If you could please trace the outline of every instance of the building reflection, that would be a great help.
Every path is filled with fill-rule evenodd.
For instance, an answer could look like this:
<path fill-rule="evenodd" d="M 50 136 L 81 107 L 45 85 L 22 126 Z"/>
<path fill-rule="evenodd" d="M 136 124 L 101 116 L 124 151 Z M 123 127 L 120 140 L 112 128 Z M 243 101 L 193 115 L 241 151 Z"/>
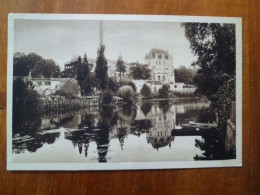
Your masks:
<path fill-rule="evenodd" d="M 175 128 L 176 122 L 176 109 L 174 106 L 170 106 L 168 102 L 164 102 L 161 104 L 152 106 L 150 111 L 146 116 L 147 119 L 151 119 L 149 120 L 152 121 L 151 129 L 150 127 L 149 130 L 146 134 L 147 142 L 151 144 L 153 148 L 158 150 L 160 148 L 167 146 L 171 147 L 171 142 L 174 141 L 174 137 L 171 134 L 172 129 Z"/>

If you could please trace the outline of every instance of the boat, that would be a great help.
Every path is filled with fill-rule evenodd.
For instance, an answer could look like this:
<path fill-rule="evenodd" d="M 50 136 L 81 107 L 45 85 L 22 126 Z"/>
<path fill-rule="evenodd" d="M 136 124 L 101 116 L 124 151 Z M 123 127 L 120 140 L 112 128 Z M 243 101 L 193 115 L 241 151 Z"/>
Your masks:
<path fill-rule="evenodd" d="M 192 129 L 190 128 L 194 129 L 192 128 L 197 129 L 209 129 L 216 128 L 217 126 L 217 124 L 215 123 L 198 123 L 191 121 L 189 121 L 189 123 L 182 124 L 181 127 L 184 129 Z"/>

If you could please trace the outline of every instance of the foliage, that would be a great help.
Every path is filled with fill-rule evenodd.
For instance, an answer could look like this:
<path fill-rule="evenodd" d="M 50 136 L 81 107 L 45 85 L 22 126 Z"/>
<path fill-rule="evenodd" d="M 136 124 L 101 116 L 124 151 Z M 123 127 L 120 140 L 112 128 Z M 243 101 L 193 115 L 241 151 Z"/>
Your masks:
<path fill-rule="evenodd" d="M 151 111 L 152 105 L 152 103 L 146 102 L 141 105 L 141 109 L 145 116 L 147 116 L 147 114 Z"/>
<path fill-rule="evenodd" d="M 186 38 L 190 41 L 190 47 L 192 51 L 197 57 L 197 60 L 191 65 L 199 67 L 198 74 L 194 79 L 194 81 L 197 86 L 197 91 L 201 94 L 205 95 L 211 99 L 217 92 L 224 83 L 235 76 L 236 59 L 235 30 L 235 24 L 205 23 L 183 23 L 182 25 L 185 29 L 185 34 Z"/>
<path fill-rule="evenodd" d="M 79 84 L 81 91 L 82 94 L 88 95 L 93 93 L 95 85 L 95 79 L 94 75 L 90 72 L 90 68 L 88 62 L 86 54 L 85 54 L 82 61 L 81 57 L 79 56 L 78 60 L 77 71 L 76 70 L 78 84 Z"/>
<path fill-rule="evenodd" d="M 120 82 L 119 84 L 120 88 L 122 86 L 127 86 L 127 85 L 132 87 L 135 93 L 137 89 L 135 84 L 133 83 L 135 82 L 129 81 L 122 81 L 124 82 Z"/>
<path fill-rule="evenodd" d="M 133 79 L 139 79 L 146 80 L 150 78 L 151 76 L 151 70 L 149 69 L 147 65 L 145 65 L 137 63 L 136 65 L 131 67 L 130 70 L 130 75 L 131 75 Z"/>
<path fill-rule="evenodd" d="M 189 69 L 184 66 L 179 67 L 181 68 L 175 69 L 175 82 L 181 82 L 187 84 L 194 84 L 193 79 L 196 74 L 197 74 L 197 70 L 195 69 Z"/>
<path fill-rule="evenodd" d="M 38 61 L 43 61 L 43 58 L 40 56 L 34 53 L 31 53 L 27 55 L 23 53 L 18 52 L 14 54 L 13 59 L 13 75 L 16 76 L 26 76 L 30 73 L 29 72 L 34 66 Z"/>
<path fill-rule="evenodd" d="M 235 79 L 224 84 L 219 90 L 216 95 L 217 103 L 216 102 L 217 107 L 218 121 L 218 125 L 220 129 L 221 130 L 225 130 L 227 126 L 227 120 L 230 116 L 231 111 L 231 107 L 232 101 L 235 101 L 235 86 L 234 88 L 235 83 Z"/>
<path fill-rule="evenodd" d="M 111 90 L 105 90 L 102 95 L 102 103 L 105 104 L 109 104 L 113 103 L 113 94 Z"/>
<path fill-rule="evenodd" d="M 83 92 L 85 95 L 89 95 L 93 94 L 94 90 L 94 89 L 96 86 L 96 79 L 94 74 L 90 72 L 91 73 L 87 74 L 82 84 L 82 88 L 81 88 Z"/>
<path fill-rule="evenodd" d="M 144 84 L 141 90 L 141 95 L 142 95 L 147 98 L 148 98 L 152 97 L 152 93 L 150 87 L 145 84 Z"/>
<path fill-rule="evenodd" d="M 15 79 L 13 85 L 13 108 L 15 109 L 14 112 L 17 109 L 26 111 L 30 110 L 31 112 L 35 112 L 41 110 L 41 101 L 38 99 L 40 98 L 38 94 L 35 90 L 31 89 L 30 84 L 29 82 L 25 82 L 21 79 Z"/>
<path fill-rule="evenodd" d="M 111 89 L 110 90 L 115 93 L 116 91 L 117 93 L 118 87 L 116 80 L 112 78 L 108 77 L 107 82 L 107 89 Z"/>
<path fill-rule="evenodd" d="M 60 70 L 59 66 L 55 64 L 54 60 L 49 59 L 45 60 L 46 59 L 39 61 L 37 61 L 37 62 L 31 71 L 33 77 L 42 77 L 49 78 L 53 76 L 53 73 L 59 73 L 60 71 Z"/>
<path fill-rule="evenodd" d="M 132 102 L 134 99 L 134 93 L 135 95 L 133 88 L 131 86 L 127 86 L 128 85 L 124 86 L 121 86 L 118 91 L 118 96 L 124 99 L 123 100 L 123 101 L 131 103 L 129 102 Z"/>
<path fill-rule="evenodd" d="M 108 72 L 107 60 L 106 60 L 104 52 L 105 52 L 105 45 L 103 43 L 103 27 L 101 22 L 100 27 L 100 44 L 97 54 L 98 52 L 98 55 L 96 63 L 95 72 L 95 76 L 97 80 L 98 84 L 98 88 L 102 90 L 104 90 L 105 89 L 107 85 Z"/>
<path fill-rule="evenodd" d="M 231 158 L 235 158 L 231 156 L 227 156 L 227 153 L 224 146 L 223 139 L 220 135 L 219 133 L 217 134 L 211 134 L 202 136 L 202 140 L 196 139 L 195 140 L 195 147 L 196 147 L 203 151 L 202 155 L 196 155 L 194 158 L 194 160 L 221 160 Z"/>
<path fill-rule="evenodd" d="M 122 72 L 126 72 L 126 68 L 123 60 L 121 55 L 120 55 L 117 61 L 116 66 L 116 72 L 117 70 L 120 74 L 120 82 L 121 80 L 121 74 Z"/>
<path fill-rule="evenodd" d="M 54 77 L 58 77 L 60 70 L 59 66 L 51 59 L 43 59 L 42 57 L 35 53 L 30 53 L 27 55 L 23 53 L 14 53 L 13 60 L 13 64 L 14 68 L 13 73 L 14 76 L 28 76 L 30 71 L 31 71 L 33 77 L 49 77 L 53 76 Z"/>
<path fill-rule="evenodd" d="M 169 85 L 163 85 L 162 88 L 161 87 L 158 91 L 158 94 L 160 98 L 168 98 L 169 96 L 169 87 L 170 89 Z"/>
<path fill-rule="evenodd" d="M 40 126 L 40 120 L 35 119 L 40 115 L 42 108 L 42 106 L 41 101 L 39 96 L 38 93 L 31 88 L 31 84 L 29 82 L 25 82 L 21 79 L 16 79 L 13 83 L 13 132 L 16 133 L 22 133 L 20 134 L 31 132 L 35 132 L 35 129 Z"/>

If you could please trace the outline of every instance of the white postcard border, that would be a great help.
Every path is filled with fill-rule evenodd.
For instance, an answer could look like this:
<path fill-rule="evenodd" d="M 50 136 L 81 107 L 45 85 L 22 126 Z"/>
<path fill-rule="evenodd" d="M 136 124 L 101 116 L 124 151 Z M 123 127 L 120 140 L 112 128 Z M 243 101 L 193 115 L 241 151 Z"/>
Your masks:
<path fill-rule="evenodd" d="M 194 168 L 227 167 L 238 167 L 242 166 L 242 18 L 234 17 L 216 17 L 194 16 L 143 15 L 122 15 L 90 14 L 9 14 L 8 21 L 8 52 L 7 75 L 7 170 L 122 170 L 145 169 L 170 169 L 174 168 L 178 169 L 183 168 Z M 232 23 L 236 24 L 236 103 L 236 159 L 228 160 L 189 161 L 155 162 L 129 162 L 107 163 L 12 163 L 12 101 L 13 79 L 13 68 L 14 20 L 17 19 L 40 20 L 96 20 L 135 21 L 143 21 L 166 22 L 196 22 L 203 23 L 201 22 L 214 23 Z"/>

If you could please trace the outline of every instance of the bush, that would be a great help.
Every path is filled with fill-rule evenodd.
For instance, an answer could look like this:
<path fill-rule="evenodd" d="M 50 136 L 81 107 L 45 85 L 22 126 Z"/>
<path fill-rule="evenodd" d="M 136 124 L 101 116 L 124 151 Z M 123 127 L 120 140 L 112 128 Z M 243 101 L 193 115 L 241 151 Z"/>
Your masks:
<path fill-rule="evenodd" d="M 118 96 L 124 99 L 123 100 L 123 101 L 128 102 L 132 102 L 134 99 L 134 93 L 135 95 L 133 88 L 131 86 L 127 85 L 125 86 L 121 86 L 118 91 Z"/>
<path fill-rule="evenodd" d="M 121 82 L 120 87 L 123 86 L 127 86 L 128 85 L 132 87 L 134 91 L 135 92 L 136 92 L 136 88 L 135 84 L 131 81 L 127 82 Z"/>

